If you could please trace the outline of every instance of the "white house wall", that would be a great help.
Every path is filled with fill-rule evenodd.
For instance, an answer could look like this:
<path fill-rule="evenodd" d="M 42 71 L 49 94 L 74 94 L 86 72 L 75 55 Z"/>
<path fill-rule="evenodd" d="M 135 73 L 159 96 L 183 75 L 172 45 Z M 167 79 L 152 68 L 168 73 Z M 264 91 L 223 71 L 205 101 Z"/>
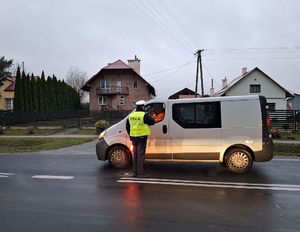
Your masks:
<path fill-rule="evenodd" d="M 258 70 L 256 70 L 238 82 L 237 84 L 227 91 L 226 96 L 250 95 L 262 95 L 266 97 L 268 103 L 275 103 L 275 109 L 278 110 L 286 110 L 287 103 L 286 96 L 286 91 L 278 86 L 278 85 L 271 80 Z M 257 84 L 261 86 L 261 93 L 250 93 L 250 85 L 252 85 L 253 84 Z"/>

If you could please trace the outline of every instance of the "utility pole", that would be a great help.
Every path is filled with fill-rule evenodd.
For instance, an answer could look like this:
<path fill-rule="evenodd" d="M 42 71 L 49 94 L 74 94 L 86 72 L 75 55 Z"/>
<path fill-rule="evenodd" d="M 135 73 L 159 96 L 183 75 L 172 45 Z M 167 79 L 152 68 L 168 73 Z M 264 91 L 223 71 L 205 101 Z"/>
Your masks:
<path fill-rule="evenodd" d="M 24 65 L 24 61 L 23 60 L 22 65 L 23 72 L 25 72 L 24 69 L 25 69 Z"/>
<path fill-rule="evenodd" d="M 201 95 L 204 96 L 203 78 L 202 65 L 201 52 L 202 52 L 205 50 L 203 49 L 199 50 L 197 50 L 195 54 L 196 56 L 197 54 L 197 61 L 196 78 L 195 94 L 195 98 L 197 97 L 198 85 L 199 68 L 200 65 L 200 72 L 201 88 Z"/>

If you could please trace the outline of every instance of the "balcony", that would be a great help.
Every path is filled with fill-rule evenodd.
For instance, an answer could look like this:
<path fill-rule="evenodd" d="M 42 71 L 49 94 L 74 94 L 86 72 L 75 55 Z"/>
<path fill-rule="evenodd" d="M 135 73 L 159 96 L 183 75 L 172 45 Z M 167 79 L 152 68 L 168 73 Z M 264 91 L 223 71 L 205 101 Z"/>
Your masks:
<path fill-rule="evenodd" d="M 97 87 L 96 91 L 97 95 L 128 95 L 129 93 L 129 89 L 130 88 L 126 87 L 111 86 L 106 88 Z"/>

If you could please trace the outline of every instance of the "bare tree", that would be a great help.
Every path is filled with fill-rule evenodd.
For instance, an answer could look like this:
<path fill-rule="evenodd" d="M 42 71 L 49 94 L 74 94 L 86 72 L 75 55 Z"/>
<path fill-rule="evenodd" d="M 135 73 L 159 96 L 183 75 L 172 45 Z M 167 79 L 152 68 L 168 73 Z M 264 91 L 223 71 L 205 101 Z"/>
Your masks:
<path fill-rule="evenodd" d="M 87 73 L 83 71 L 82 71 L 77 67 L 73 67 L 72 65 L 68 71 L 66 77 L 66 83 L 73 87 L 79 94 L 81 102 L 84 98 L 84 91 L 82 90 L 81 89 L 85 83 L 87 77 Z"/>

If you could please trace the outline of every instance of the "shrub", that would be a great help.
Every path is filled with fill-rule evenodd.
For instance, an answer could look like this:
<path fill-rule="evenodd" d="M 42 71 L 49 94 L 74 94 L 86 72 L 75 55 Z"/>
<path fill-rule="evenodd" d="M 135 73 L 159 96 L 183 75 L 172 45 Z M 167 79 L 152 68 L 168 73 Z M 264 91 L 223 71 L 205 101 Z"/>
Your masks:
<path fill-rule="evenodd" d="M 278 130 L 273 128 L 271 130 L 272 138 L 276 139 L 280 139 L 281 137 L 281 136 Z"/>
<path fill-rule="evenodd" d="M 109 122 L 108 122 L 104 120 L 100 120 L 95 123 L 96 130 L 98 134 L 105 130 L 106 129 L 110 126 Z"/>
<path fill-rule="evenodd" d="M 0 135 L 4 134 L 3 133 L 3 129 L 1 125 L 0 127 Z"/>

